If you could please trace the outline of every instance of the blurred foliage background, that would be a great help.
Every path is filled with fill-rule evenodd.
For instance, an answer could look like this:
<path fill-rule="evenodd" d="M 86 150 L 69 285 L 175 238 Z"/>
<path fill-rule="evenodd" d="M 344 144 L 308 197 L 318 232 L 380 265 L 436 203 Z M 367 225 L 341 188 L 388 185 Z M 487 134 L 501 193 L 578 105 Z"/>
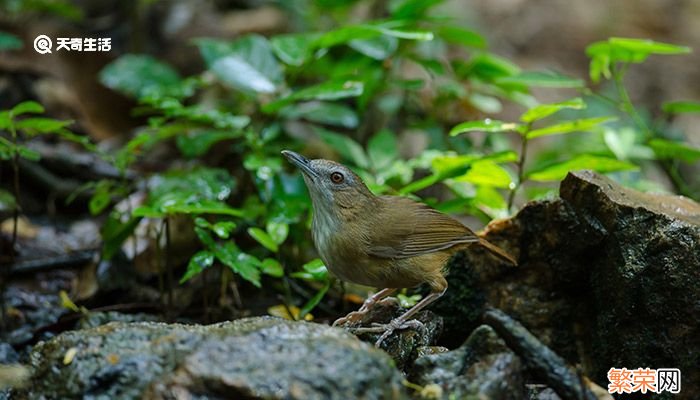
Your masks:
<path fill-rule="evenodd" d="M 690 51 L 700 41 L 699 10 L 688 2 L 655 0 L 587 3 L 559 1 L 322 0 L 272 1 L 94 1 L 8 0 L 0 4 L 0 145 L 0 212 L 4 212 L 3 262 L 8 265 L 28 256 L 20 231 L 22 214 L 49 224 L 64 224 L 86 216 L 99 225 L 100 270 L 133 268 L 139 279 L 158 287 L 158 299 L 169 310 L 191 306 L 209 316 L 213 304 L 221 311 L 214 319 L 261 309 L 293 318 L 306 318 L 319 303 L 325 314 L 337 314 L 347 298 L 332 283 L 310 242 L 310 203 L 300 175 L 284 163 L 279 151 L 291 148 L 311 158 L 332 158 L 352 167 L 375 193 L 414 196 L 478 229 L 493 219 L 512 215 L 527 201 L 556 196 L 558 183 L 570 169 L 595 169 L 639 190 L 672 192 L 700 199 L 700 148 L 697 56 Z M 110 52 L 55 51 L 44 56 L 33 51 L 32 42 L 38 36 L 111 38 Z M 321 304 L 330 289 L 334 295 Z"/>

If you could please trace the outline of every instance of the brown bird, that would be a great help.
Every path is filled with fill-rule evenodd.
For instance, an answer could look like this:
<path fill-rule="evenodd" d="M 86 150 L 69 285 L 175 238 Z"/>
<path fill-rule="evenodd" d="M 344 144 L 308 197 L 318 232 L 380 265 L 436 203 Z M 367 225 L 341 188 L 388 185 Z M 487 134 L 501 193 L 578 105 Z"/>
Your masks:
<path fill-rule="evenodd" d="M 442 296 L 447 287 L 445 266 L 452 255 L 472 244 L 479 244 L 504 261 L 516 266 L 516 261 L 501 249 L 481 238 L 460 222 L 424 204 L 405 197 L 393 196 L 376 196 L 367 187 L 358 175 L 339 163 L 322 159 L 309 160 L 294 152 L 285 149 L 282 154 L 302 171 L 313 205 L 312 236 L 318 253 L 330 272 L 345 281 L 384 289 L 369 297 L 358 311 L 336 321 L 334 325 L 359 320 L 376 302 L 401 288 L 409 288 L 427 282 L 432 292 L 403 314 L 387 324 L 376 327 L 356 329 L 362 332 L 383 332 L 376 344 L 377 346 L 396 329 L 420 326 L 419 321 L 409 321 L 416 313 Z"/>

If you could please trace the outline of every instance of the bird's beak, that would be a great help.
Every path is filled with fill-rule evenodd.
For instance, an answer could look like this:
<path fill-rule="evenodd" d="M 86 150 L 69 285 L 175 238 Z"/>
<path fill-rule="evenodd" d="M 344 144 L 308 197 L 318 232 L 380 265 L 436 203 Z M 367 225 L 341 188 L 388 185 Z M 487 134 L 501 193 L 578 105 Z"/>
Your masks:
<path fill-rule="evenodd" d="M 287 150 L 283 150 L 281 153 L 293 164 L 299 168 L 302 172 L 308 176 L 312 177 L 316 177 L 318 175 L 315 170 L 313 170 L 310 164 L 310 161 L 301 155 L 295 152 Z"/>

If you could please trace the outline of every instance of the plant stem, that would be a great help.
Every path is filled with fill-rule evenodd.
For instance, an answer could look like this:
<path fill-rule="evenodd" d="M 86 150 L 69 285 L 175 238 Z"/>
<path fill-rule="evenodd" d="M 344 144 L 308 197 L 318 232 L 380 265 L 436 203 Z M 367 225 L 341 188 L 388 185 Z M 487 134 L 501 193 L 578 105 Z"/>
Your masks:
<path fill-rule="evenodd" d="M 170 227 L 170 217 L 166 216 L 164 220 L 165 238 L 165 265 L 167 277 L 168 295 L 168 308 L 172 311 L 174 303 L 173 300 L 174 283 L 174 279 L 172 267 L 171 262 L 171 250 Z"/>
<path fill-rule="evenodd" d="M 619 97 L 620 101 L 619 105 L 622 111 L 629 115 L 640 130 L 643 132 L 647 139 L 652 137 L 653 133 L 639 113 L 634 105 L 624 84 L 623 79 L 629 64 L 625 63 L 621 68 L 617 63 L 613 68 L 612 74 L 613 76 L 613 81 Z"/>
<path fill-rule="evenodd" d="M 510 190 L 508 201 L 508 210 L 512 209 L 513 204 L 516 193 L 522 185 L 524 177 L 524 166 L 526 161 L 526 157 L 528 141 L 527 135 L 531 129 L 531 123 L 528 123 L 521 135 L 521 147 L 519 157 L 517 164 L 518 173 L 516 185 Z"/>
<path fill-rule="evenodd" d="M 15 260 L 15 249 L 18 233 L 18 222 L 20 206 L 20 197 L 19 174 L 19 152 L 17 148 L 17 133 L 13 124 L 10 124 L 9 128 L 12 138 L 12 143 L 14 151 L 12 160 L 13 180 L 13 188 L 15 200 L 15 206 L 13 210 L 13 228 L 11 241 L 10 258 L 10 266 Z"/>

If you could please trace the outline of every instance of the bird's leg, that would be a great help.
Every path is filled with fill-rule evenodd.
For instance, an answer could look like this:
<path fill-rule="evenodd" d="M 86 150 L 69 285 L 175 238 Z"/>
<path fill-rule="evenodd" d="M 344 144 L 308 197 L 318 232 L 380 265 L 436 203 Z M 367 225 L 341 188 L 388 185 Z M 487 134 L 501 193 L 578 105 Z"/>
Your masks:
<path fill-rule="evenodd" d="M 418 329 L 423 327 L 423 324 L 417 320 L 410 320 L 415 314 L 435 301 L 443 295 L 446 289 L 446 288 L 439 292 L 433 292 L 416 304 L 402 315 L 394 319 L 387 324 L 379 324 L 375 326 L 366 328 L 359 328 L 353 329 L 354 333 L 375 333 L 384 332 L 375 343 L 375 347 L 380 347 L 381 343 L 387 338 L 396 330 L 410 328 Z"/>
<path fill-rule="evenodd" d="M 390 295 L 394 293 L 398 289 L 394 288 L 385 288 L 374 294 L 368 297 L 358 311 L 352 312 L 347 315 L 336 320 L 332 325 L 335 326 L 344 325 L 349 322 L 356 322 L 360 320 L 377 302 Z"/>

